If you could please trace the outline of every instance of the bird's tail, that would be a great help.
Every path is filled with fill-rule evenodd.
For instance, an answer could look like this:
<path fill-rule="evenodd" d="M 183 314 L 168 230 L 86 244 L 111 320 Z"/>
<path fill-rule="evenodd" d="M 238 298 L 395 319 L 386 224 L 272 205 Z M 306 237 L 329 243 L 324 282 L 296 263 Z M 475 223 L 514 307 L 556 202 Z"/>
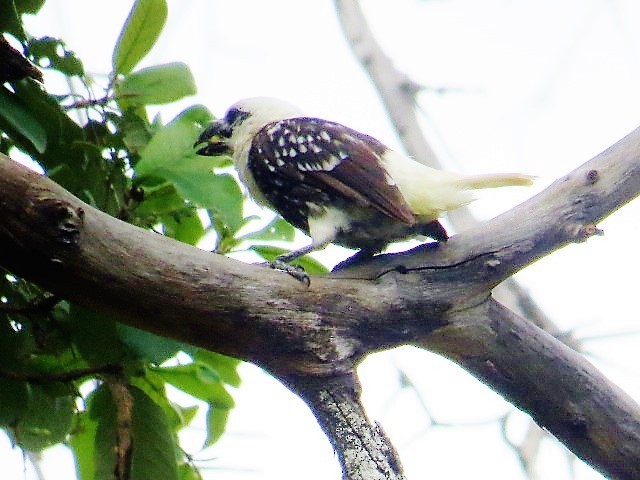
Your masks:
<path fill-rule="evenodd" d="M 457 186 L 463 189 L 476 189 L 495 188 L 509 186 L 528 186 L 532 184 L 535 178 L 535 177 L 529 175 L 514 173 L 504 173 L 500 174 L 485 174 L 466 176 L 461 176 L 453 182 Z"/>

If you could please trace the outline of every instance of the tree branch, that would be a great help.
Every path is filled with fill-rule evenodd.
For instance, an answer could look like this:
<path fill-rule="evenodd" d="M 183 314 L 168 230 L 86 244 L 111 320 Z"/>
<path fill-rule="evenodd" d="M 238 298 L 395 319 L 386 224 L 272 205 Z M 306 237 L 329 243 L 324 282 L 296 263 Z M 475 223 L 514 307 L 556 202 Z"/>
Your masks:
<path fill-rule="evenodd" d="M 395 472 L 401 478 L 399 464 L 384 435 L 370 424 L 357 401 L 357 388 L 331 382 L 352 376 L 356 365 L 367 353 L 404 344 L 419 344 L 450 357 L 529 412 L 579 456 L 612 478 L 639 478 L 638 466 L 623 460 L 614 466 L 605 442 L 618 432 L 617 446 L 625 450 L 625 458 L 640 458 L 640 408 L 577 353 L 489 299 L 492 287 L 522 267 L 569 242 L 580 241 L 597 231 L 593 225 L 640 193 L 640 128 L 526 203 L 440 246 L 428 245 L 403 254 L 378 256 L 366 265 L 345 269 L 329 276 L 314 276 L 309 289 L 285 274 L 205 252 L 120 221 L 88 206 L 48 179 L 0 155 L 0 264 L 62 297 L 111 315 L 116 320 L 264 366 L 305 398 L 339 452 L 346 478 L 364 478 L 346 462 L 359 447 L 377 471 Z M 357 430 L 366 441 L 351 443 L 336 436 L 343 425 Z M 342 389 L 328 397 L 322 393 L 340 385 Z M 340 405 L 347 406 L 348 416 L 334 410 Z M 291 379 L 305 379 L 310 388 Z"/>
<path fill-rule="evenodd" d="M 449 327 L 438 330 L 420 344 L 458 363 L 521 409 L 529 413 L 538 424 L 552 433 L 575 453 L 610 478 L 629 479 L 640 478 L 640 408 L 634 400 L 614 385 L 581 355 L 558 341 L 526 320 L 519 317 L 494 300 L 456 314 Z"/>
<path fill-rule="evenodd" d="M 283 381 L 307 403 L 333 445 L 343 467 L 344 478 L 351 480 L 404 480 L 399 460 L 393 447 L 379 425 L 370 423 L 360 401 L 360 388 L 354 373 L 330 377 L 290 377 Z"/>
<path fill-rule="evenodd" d="M 481 276 L 475 279 L 475 285 L 484 290 L 490 290 L 517 271 L 567 244 L 586 241 L 590 236 L 603 234 L 595 225 L 640 194 L 640 127 L 611 147 L 555 182 L 531 199 L 470 231 L 463 232 L 451 238 L 444 247 L 435 249 L 422 246 L 399 255 L 380 255 L 365 265 L 351 268 L 338 274 L 343 277 L 358 278 L 377 278 L 391 271 L 430 271 L 457 266 L 466 270 L 470 264 L 485 264 Z"/>
<path fill-rule="evenodd" d="M 356 57 L 366 70 L 375 86 L 396 131 L 400 139 L 410 156 L 427 165 L 438 167 L 439 163 L 433 150 L 425 138 L 418 124 L 416 113 L 415 95 L 421 88 L 416 88 L 416 84 L 405 74 L 396 69 L 389 57 L 385 55 L 378 43 L 364 18 L 359 2 L 352 0 L 335 0 L 336 9 L 346 38 Z"/>

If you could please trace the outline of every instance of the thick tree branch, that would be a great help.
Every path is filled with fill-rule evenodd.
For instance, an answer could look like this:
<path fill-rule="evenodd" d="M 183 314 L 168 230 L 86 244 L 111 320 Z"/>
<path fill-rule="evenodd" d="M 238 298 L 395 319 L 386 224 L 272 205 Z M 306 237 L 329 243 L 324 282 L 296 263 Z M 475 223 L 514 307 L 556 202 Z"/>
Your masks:
<path fill-rule="evenodd" d="M 354 390 L 328 400 L 321 392 L 352 374 L 358 361 L 369 352 L 404 344 L 419 344 L 451 357 L 525 409 L 582 458 L 613 478 L 637 478 L 639 472 L 626 462 L 614 467 L 605 445 L 608 435 L 593 439 L 594 432 L 619 432 L 618 448 L 624 448 L 626 458 L 640 458 L 639 407 L 574 351 L 489 300 L 491 288 L 520 268 L 571 241 L 580 241 L 597 231 L 593 225 L 640 192 L 640 129 L 594 159 L 560 180 L 525 204 L 438 247 L 428 246 L 402 254 L 375 257 L 370 264 L 343 270 L 325 277 L 314 277 L 308 289 L 284 273 L 243 263 L 194 248 L 119 221 L 83 203 L 55 183 L 0 155 L 0 265 L 41 285 L 57 295 L 112 315 L 114 319 L 262 365 L 306 398 L 336 448 L 340 448 L 346 478 L 362 478 L 346 465 L 348 448 L 358 448 L 337 438 L 341 421 L 360 431 L 373 459 L 377 470 L 390 468 L 401 476 L 396 458 L 383 435 L 369 423 L 355 400 Z M 333 404 L 350 404 L 350 414 L 342 418 L 330 413 Z M 293 378 L 305 379 L 314 387 L 308 390 Z M 516 375 L 514 368 L 529 369 L 530 375 Z M 558 395 L 559 384 L 571 383 Z M 507 365 L 517 357 L 523 365 Z M 612 414 L 599 410 L 606 404 Z M 588 443 L 579 433 L 591 435 Z"/>
<path fill-rule="evenodd" d="M 531 415 L 538 424 L 548 430 L 583 459 L 587 458 L 594 467 L 611 478 L 630 479 L 640 478 L 640 409 L 635 401 L 595 369 L 582 355 L 563 345 L 548 334 L 494 301 L 490 301 L 456 314 L 451 326 L 439 329 L 422 342 L 422 346 L 449 358 L 462 366 L 495 390 L 501 392 L 511 402 Z"/>

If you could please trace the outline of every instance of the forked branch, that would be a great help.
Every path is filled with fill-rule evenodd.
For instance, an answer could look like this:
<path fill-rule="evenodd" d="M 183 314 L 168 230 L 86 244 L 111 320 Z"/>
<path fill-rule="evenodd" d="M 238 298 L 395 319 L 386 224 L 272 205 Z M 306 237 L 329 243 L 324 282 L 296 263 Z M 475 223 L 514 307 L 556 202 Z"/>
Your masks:
<path fill-rule="evenodd" d="M 285 274 L 205 252 L 120 221 L 88 206 L 48 179 L 0 154 L 0 265 L 60 296 L 110 315 L 116 320 L 264 366 L 307 400 L 342 459 L 346 479 L 377 478 L 346 462 L 353 458 L 369 458 L 372 471 L 402 475 L 397 458 L 382 432 L 366 418 L 357 398 L 357 383 L 340 383 L 352 377 L 356 364 L 368 353 L 405 344 L 417 344 L 450 357 L 530 413 L 580 457 L 613 479 L 640 478 L 640 438 L 640 414 L 638 406 L 574 351 L 490 299 L 491 288 L 516 271 L 568 243 L 582 241 L 598 231 L 595 224 L 640 193 L 640 128 L 527 202 L 471 231 L 457 235 L 444 245 L 423 247 L 402 254 L 377 256 L 368 264 L 313 278 L 309 289 Z M 347 428 L 359 434 L 355 443 L 339 436 Z M 612 445 L 625 450 L 615 463 Z"/>

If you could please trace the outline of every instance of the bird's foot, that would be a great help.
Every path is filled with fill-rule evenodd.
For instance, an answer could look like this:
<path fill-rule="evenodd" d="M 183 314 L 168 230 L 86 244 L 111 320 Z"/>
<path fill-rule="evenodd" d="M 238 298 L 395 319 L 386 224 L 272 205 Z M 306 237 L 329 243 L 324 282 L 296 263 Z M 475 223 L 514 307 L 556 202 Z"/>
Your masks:
<path fill-rule="evenodd" d="M 267 266 L 273 269 L 282 271 L 288 274 L 308 287 L 310 286 L 310 276 L 306 273 L 302 267 L 298 266 L 292 265 L 282 260 L 276 258 L 274 260 L 263 263 L 263 265 Z"/>

